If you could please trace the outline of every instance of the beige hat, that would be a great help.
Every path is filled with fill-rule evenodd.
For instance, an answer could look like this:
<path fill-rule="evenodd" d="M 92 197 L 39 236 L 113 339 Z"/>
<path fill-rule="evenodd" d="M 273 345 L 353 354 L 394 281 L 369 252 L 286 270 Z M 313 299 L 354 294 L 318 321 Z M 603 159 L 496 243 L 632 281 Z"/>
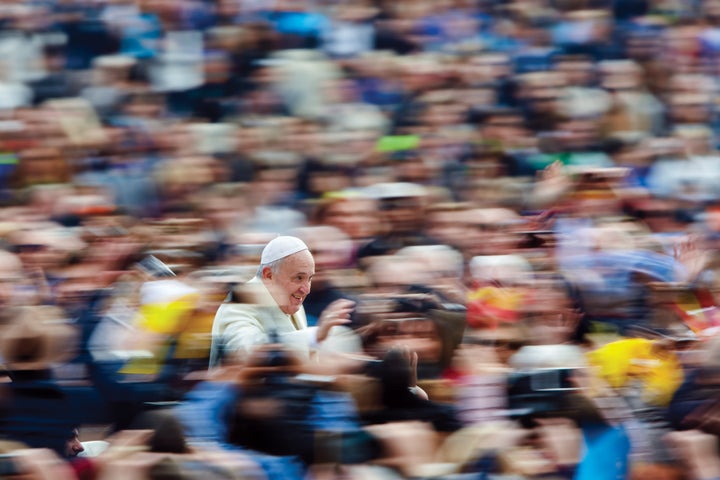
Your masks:
<path fill-rule="evenodd" d="M 269 242 L 262 251 L 261 258 L 261 265 L 266 265 L 286 257 L 304 250 L 309 250 L 306 244 L 299 238 L 291 236 L 278 236 Z"/>

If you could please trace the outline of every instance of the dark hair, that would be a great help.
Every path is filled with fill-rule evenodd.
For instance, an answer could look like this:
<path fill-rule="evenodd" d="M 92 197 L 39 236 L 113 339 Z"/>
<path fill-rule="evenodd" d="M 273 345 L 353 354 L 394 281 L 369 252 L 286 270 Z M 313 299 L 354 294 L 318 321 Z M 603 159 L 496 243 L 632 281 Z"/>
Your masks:
<path fill-rule="evenodd" d="M 187 478 L 183 473 L 178 463 L 171 458 L 165 457 L 151 466 L 148 473 L 148 479 L 153 480 L 184 480 Z"/>
<path fill-rule="evenodd" d="M 411 365 L 402 350 L 394 348 L 386 352 L 383 358 L 379 370 L 379 378 L 381 385 L 381 396 L 382 404 L 386 406 L 400 406 L 405 404 L 410 401 L 414 403 L 416 399 L 415 395 L 410 392 L 411 382 Z"/>
<path fill-rule="evenodd" d="M 132 429 L 149 429 L 154 431 L 148 442 L 148 446 L 151 452 L 172 453 L 187 453 L 189 450 L 186 440 L 185 433 L 182 424 L 178 419 L 170 410 L 164 409 L 143 412 L 133 423 Z"/>

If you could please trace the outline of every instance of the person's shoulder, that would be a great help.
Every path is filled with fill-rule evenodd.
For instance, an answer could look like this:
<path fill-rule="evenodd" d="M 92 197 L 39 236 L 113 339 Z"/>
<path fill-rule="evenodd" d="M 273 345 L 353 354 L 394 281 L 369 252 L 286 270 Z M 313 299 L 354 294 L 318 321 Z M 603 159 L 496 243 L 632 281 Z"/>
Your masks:
<path fill-rule="evenodd" d="M 225 300 L 225 304 L 255 304 L 259 303 L 263 295 L 266 291 L 261 281 L 257 277 L 253 277 L 252 279 L 246 282 L 237 284 L 231 287 Z"/>
<path fill-rule="evenodd" d="M 276 302 L 260 280 L 256 281 L 251 280 L 232 289 L 229 293 L 224 302 L 219 306 L 215 317 L 230 321 L 235 321 L 243 317 L 251 317 L 257 319 L 264 318 L 268 316 L 274 316 L 279 310 Z"/>

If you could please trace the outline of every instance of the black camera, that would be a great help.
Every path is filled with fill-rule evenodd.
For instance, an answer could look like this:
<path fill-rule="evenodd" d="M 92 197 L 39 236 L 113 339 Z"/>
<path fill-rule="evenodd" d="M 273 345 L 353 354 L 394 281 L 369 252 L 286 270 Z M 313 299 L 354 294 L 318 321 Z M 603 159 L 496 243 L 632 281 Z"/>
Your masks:
<path fill-rule="evenodd" d="M 543 368 L 524 371 L 513 372 L 509 375 L 507 384 L 508 406 L 511 418 L 529 421 L 533 419 L 554 416 L 561 416 L 568 413 L 571 407 L 570 399 L 571 395 L 579 390 L 572 380 L 575 368 Z"/>

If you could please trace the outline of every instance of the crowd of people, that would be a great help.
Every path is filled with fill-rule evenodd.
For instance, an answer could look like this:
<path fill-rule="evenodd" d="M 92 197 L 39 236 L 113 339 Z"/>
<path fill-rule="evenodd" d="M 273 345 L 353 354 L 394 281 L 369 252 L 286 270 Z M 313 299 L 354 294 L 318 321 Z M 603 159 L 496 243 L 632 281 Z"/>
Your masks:
<path fill-rule="evenodd" d="M 659 479 L 720 479 L 720 375 L 720 256 L 720 125 L 718 121 L 720 4 L 717 0 L 144 0 L 4 0 L 0 4 L 0 330 L 0 477 L 72 480 L 236 478 Z"/>

